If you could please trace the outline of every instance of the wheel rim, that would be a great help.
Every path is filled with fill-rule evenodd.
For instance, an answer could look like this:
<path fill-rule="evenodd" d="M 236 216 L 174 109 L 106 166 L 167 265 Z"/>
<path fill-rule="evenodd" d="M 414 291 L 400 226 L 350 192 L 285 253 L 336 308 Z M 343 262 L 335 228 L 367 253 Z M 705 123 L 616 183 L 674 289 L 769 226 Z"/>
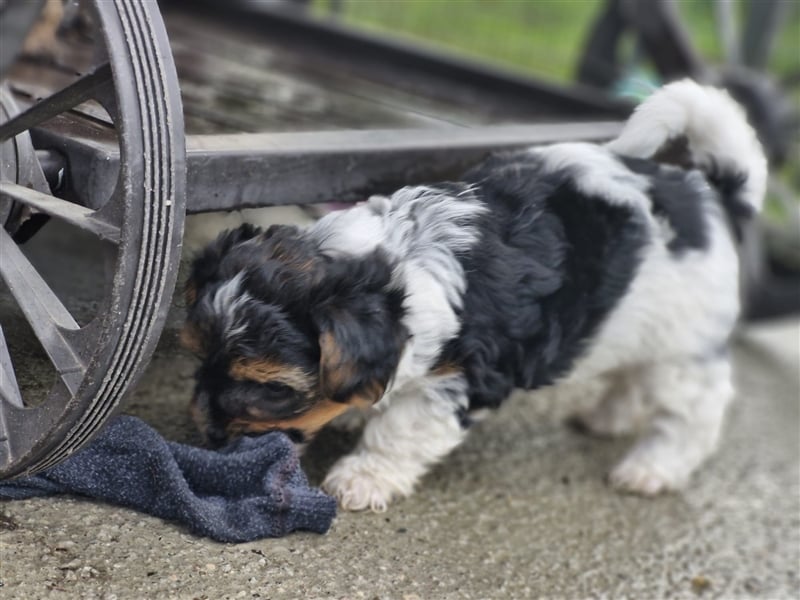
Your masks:
<path fill-rule="evenodd" d="M 115 260 L 100 316 L 80 327 L 15 244 L 10 233 L 0 228 L 0 274 L 60 376 L 46 398 L 37 406 L 26 405 L 17 385 L 7 344 L 0 332 L 0 478 L 29 474 L 54 465 L 83 445 L 99 430 L 140 375 L 154 349 L 169 306 L 179 261 L 185 198 L 185 148 L 179 90 L 166 34 L 155 3 L 135 0 L 94 1 L 94 14 L 105 43 L 106 63 L 0 126 L 0 140 L 12 133 L 24 141 L 28 128 L 46 125 L 50 118 L 91 98 L 99 102 L 112 118 L 119 145 L 119 175 L 113 190 L 101 206 L 93 199 L 94 209 L 7 181 L 0 182 L 0 193 L 6 199 L 72 224 L 106 241 Z"/>

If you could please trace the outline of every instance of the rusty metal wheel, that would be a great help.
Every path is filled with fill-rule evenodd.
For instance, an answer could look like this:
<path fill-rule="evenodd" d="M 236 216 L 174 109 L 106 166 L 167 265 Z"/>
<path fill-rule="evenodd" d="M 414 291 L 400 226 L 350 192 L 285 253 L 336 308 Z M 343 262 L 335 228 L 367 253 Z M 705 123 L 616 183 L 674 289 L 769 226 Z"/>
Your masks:
<path fill-rule="evenodd" d="M 80 32 L 80 43 L 53 61 L 0 64 L 0 300 L 11 307 L 3 312 L 2 329 L 0 329 L 0 479 L 36 472 L 64 459 L 88 441 L 105 423 L 147 364 L 160 334 L 177 277 L 185 206 L 185 146 L 180 95 L 167 37 L 155 0 L 94 0 L 87 18 L 89 31 Z M 48 281 L 40 265 L 59 261 L 78 250 L 78 244 L 44 249 L 44 259 L 33 260 L 19 243 L 47 219 L 65 224 L 77 235 L 95 239 L 93 251 L 102 266 L 104 284 L 100 286 L 92 315 L 77 317 Z M 118 152 L 100 157 L 87 157 L 86 162 L 65 159 L 56 139 L 113 135 Z M 25 361 L 36 354 L 24 351 L 16 355 L 8 339 L 36 338 L 43 359 L 53 366 L 53 383 L 21 376 Z M 38 76 L 19 84 L 19 73 L 56 70 L 71 80 L 56 92 L 35 87 L 42 81 Z M 0 31 L 14 29 L 13 9 L 42 2 L 7 0 L 0 11 Z M 97 175 L 89 158 L 117 165 L 115 176 L 96 182 Z"/>

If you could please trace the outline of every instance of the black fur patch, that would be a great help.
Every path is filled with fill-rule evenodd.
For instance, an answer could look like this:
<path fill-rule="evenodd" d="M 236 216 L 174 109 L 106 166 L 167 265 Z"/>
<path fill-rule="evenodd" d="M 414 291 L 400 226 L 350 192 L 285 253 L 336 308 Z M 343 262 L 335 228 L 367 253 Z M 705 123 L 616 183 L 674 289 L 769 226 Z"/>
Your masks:
<path fill-rule="evenodd" d="M 747 175 L 741 172 L 723 169 L 716 165 L 712 165 L 707 174 L 708 180 L 719 193 L 721 202 L 728 218 L 729 223 L 737 241 L 742 242 L 745 226 L 755 215 L 755 208 L 747 202 L 741 200 L 740 193 L 747 179 Z"/>
<path fill-rule="evenodd" d="M 743 226 L 755 216 L 754 206 L 739 197 L 748 175 L 730 167 L 724 167 L 715 162 L 701 167 L 693 164 L 686 137 L 682 135 L 667 144 L 656 156 L 653 161 L 623 157 L 619 157 L 631 170 L 651 177 L 658 197 L 653 198 L 657 214 L 666 215 L 679 237 L 669 249 L 679 252 L 689 247 L 706 248 L 708 242 L 706 234 L 700 232 L 698 223 L 706 222 L 696 214 L 702 204 L 696 201 L 699 191 L 698 186 L 688 180 L 690 173 L 701 174 L 717 193 L 717 198 L 724 210 L 730 226 L 737 241 L 742 242 Z M 679 169 L 664 168 L 660 163 L 678 165 Z M 685 181 L 683 187 L 679 181 L 682 177 Z"/>
<path fill-rule="evenodd" d="M 545 173 L 535 156 L 525 152 L 494 157 L 465 177 L 478 185 L 475 193 L 492 209 L 481 221 L 482 238 L 469 255 L 461 258 L 467 278 L 460 334 L 443 349 L 440 363 L 461 365 L 467 378 L 470 409 L 497 406 L 516 387 L 532 389 L 548 384 L 569 369 L 584 348 L 586 342 L 623 295 L 636 272 L 643 246 L 647 243 L 647 231 L 640 216 L 628 207 L 610 205 L 607 201 L 583 195 L 574 188 L 569 171 Z"/>
<path fill-rule="evenodd" d="M 630 158 L 619 158 L 633 172 L 647 176 L 651 184 L 650 198 L 655 216 L 665 220 L 675 236 L 666 245 L 673 254 L 679 255 L 690 249 L 700 250 L 709 248 L 709 241 L 707 203 L 710 199 L 709 188 L 704 189 L 697 184 L 705 179 L 699 171 L 688 171 L 675 167 L 664 167 L 652 161 Z"/>

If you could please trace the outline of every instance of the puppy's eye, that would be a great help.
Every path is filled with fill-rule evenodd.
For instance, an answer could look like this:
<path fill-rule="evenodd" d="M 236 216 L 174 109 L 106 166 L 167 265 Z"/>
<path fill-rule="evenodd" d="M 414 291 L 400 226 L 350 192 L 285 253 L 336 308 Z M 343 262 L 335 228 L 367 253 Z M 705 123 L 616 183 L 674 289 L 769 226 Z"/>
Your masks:
<path fill-rule="evenodd" d="M 294 393 L 294 389 L 288 385 L 275 381 L 270 381 L 262 384 L 262 390 L 269 394 L 270 396 L 283 397 L 291 395 Z"/>

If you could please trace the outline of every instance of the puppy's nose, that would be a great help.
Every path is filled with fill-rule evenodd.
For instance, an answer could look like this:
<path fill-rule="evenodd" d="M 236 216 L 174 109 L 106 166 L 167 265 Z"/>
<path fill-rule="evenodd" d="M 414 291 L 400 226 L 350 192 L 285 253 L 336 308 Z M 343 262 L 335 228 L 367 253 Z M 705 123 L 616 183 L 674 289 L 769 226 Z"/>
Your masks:
<path fill-rule="evenodd" d="M 224 445 L 228 440 L 228 436 L 224 429 L 213 426 L 209 426 L 206 430 L 205 435 L 208 445 L 215 449 Z"/>
<path fill-rule="evenodd" d="M 302 431 L 298 429 L 292 428 L 290 429 L 284 430 L 284 432 L 296 446 L 302 446 L 308 443 L 307 435 Z"/>
<path fill-rule="evenodd" d="M 303 432 L 297 429 L 292 428 L 284 431 L 292 442 L 298 455 L 299 456 L 303 456 L 307 448 L 311 438 Z"/>

